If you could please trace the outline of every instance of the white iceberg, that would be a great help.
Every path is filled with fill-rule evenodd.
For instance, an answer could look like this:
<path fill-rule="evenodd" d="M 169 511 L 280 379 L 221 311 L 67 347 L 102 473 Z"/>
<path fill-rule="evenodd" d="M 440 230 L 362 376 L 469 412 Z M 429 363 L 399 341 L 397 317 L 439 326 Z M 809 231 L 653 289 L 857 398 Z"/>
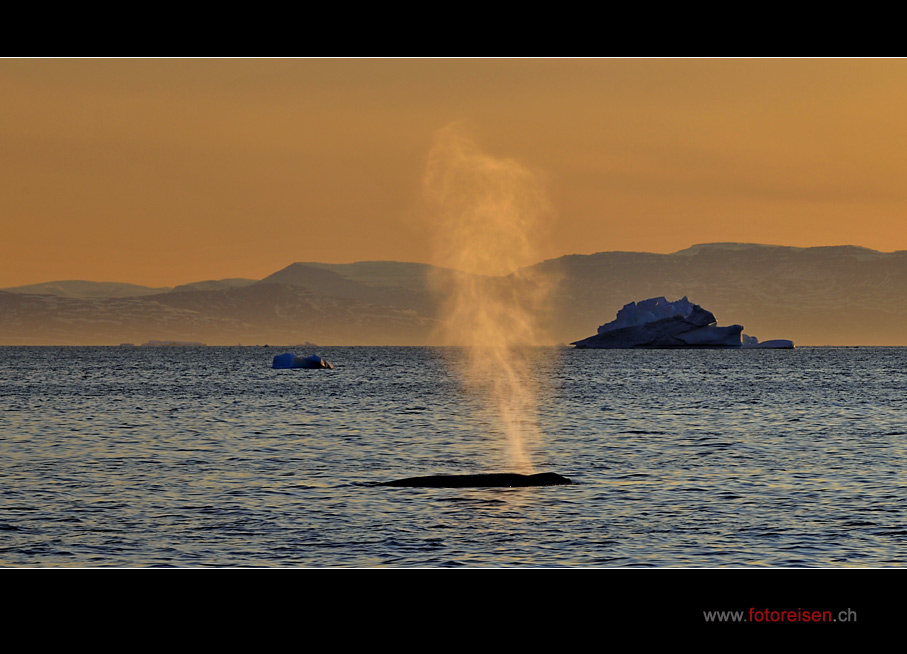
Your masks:
<path fill-rule="evenodd" d="M 661 296 L 635 303 L 631 302 L 618 311 L 616 319 L 599 327 L 596 335 L 571 343 L 578 348 L 626 349 L 631 348 L 685 348 L 700 347 L 723 348 L 740 348 L 743 327 L 739 325 L 720 327 L 712 313 L 691 302 L 685 297 L 671 303 Z"/>

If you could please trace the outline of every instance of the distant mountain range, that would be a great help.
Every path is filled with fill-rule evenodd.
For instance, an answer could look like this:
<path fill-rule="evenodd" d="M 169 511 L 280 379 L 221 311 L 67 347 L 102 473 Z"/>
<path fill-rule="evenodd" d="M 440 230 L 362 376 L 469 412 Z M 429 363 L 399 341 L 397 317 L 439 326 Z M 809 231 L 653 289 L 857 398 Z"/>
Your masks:
<path fill-rule="evenodd" d="M 290 344 L 312 342 L 322 345 L 422 345 L 435 343 L 441 297 L 435 289 L 463 273 L 407 262 L 363 262 L 348 264 L 294 263 L 261 280 L 231 279 L 196 282 L 169 289 L 108 282 L 64 281 L 0 289 L 0 344 L 59 345 L 141 343 L 152 340 L 199 341 L 211 344 Z M 566 256 L 538 263 L 529 270 L 557 282 L 544 321 L 552 343 L 568 343 L 591 335 L 626 303 L 661 296 L 673 301 L 683 296 L 713 312 L 721 325 L 742 324 L 746 333 L 762 339 L 787 338 L 799 345 L 907 345 L 907 251 L 884 253 L 853 246 L 800 248 L 751 244 L 717 243 L 696 246 L 670 254 L 618 252 Z"/>

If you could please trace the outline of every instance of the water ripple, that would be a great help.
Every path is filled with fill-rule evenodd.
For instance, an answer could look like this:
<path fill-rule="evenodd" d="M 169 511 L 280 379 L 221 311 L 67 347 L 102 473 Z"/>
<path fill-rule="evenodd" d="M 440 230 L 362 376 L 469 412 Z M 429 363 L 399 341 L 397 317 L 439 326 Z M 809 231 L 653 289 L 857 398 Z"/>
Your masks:
<path fill-rule="evenodd" d="M 274 348 L 0 348 L 0 534 L 0 565 L 60 567 L 539 567 L 820 567 L 904 566 L 905 511 L 907 349 L 899 348 L 804 348 L 786 352 L 538 350 L 539 422 L 546 439 L 533 453 L 538 471 L 555 471 L 579 483 L 572 486 L 525 489 L 400 489 L 373 486 L 375 482 L 416 475 L 493 472 L 507 469 L 507 450 L 500 427 L 481 399 L 465 394 L 449 365 L 458 352 L 423 348 L 325 348 L 321 354 L 336 364 L 334 371 L 276 371 L 269 368 Z"/>

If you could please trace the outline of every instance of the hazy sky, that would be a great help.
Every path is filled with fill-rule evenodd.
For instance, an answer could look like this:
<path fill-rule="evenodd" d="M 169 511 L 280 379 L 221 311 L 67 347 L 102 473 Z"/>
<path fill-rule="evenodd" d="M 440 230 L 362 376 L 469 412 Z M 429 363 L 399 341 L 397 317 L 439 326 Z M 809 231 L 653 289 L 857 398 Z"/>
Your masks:
<path fill-rule="evenodd" d="M 801 246 L 851 244 L 887 251 L 907 249 L 907 60 L 452 60 L 182 60 L 56 60 L 2 59 L 0 69 L 0 287 L 65 279 L 121 281 L 157 286 L 228 277 L 260 278 L 295 261 L 348 262 L 362 260 L 432 261 L 431 222 L 422 197 L 422 176 L 437 132 L 456 121 L 490 157 L 511 158 L 539 174 L 552 209 L 549 234 L 539 248 L 539 260 L 567 254 L 617 250 L 671 252 L 702 242 L 731 241 Z"/>

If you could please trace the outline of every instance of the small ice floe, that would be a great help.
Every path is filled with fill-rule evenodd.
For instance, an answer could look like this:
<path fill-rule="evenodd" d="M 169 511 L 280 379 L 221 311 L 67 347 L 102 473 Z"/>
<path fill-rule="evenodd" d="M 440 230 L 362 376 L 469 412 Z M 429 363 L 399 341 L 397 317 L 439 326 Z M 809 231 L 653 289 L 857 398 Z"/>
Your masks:
<path fill-rule="evenodd" d="M 759 349 L 794 349 L 794 345 L 793 341 L 785 339 L 776 339 L 760 342 L 757 338 L 746 334 L 742 334 L 742 347 L 746 349 L 756 348 Z"/>
<path fill-rule="evenodd" d="M 308 369 L 333 369 L 333 365 L 321 357 L 316 355 L 312 355 L 307 357 L 298 356 L 291 353 L 284 353 L 274 357 L 273 361 L 272 368 L 279 369 L 299 368 Z"/>

